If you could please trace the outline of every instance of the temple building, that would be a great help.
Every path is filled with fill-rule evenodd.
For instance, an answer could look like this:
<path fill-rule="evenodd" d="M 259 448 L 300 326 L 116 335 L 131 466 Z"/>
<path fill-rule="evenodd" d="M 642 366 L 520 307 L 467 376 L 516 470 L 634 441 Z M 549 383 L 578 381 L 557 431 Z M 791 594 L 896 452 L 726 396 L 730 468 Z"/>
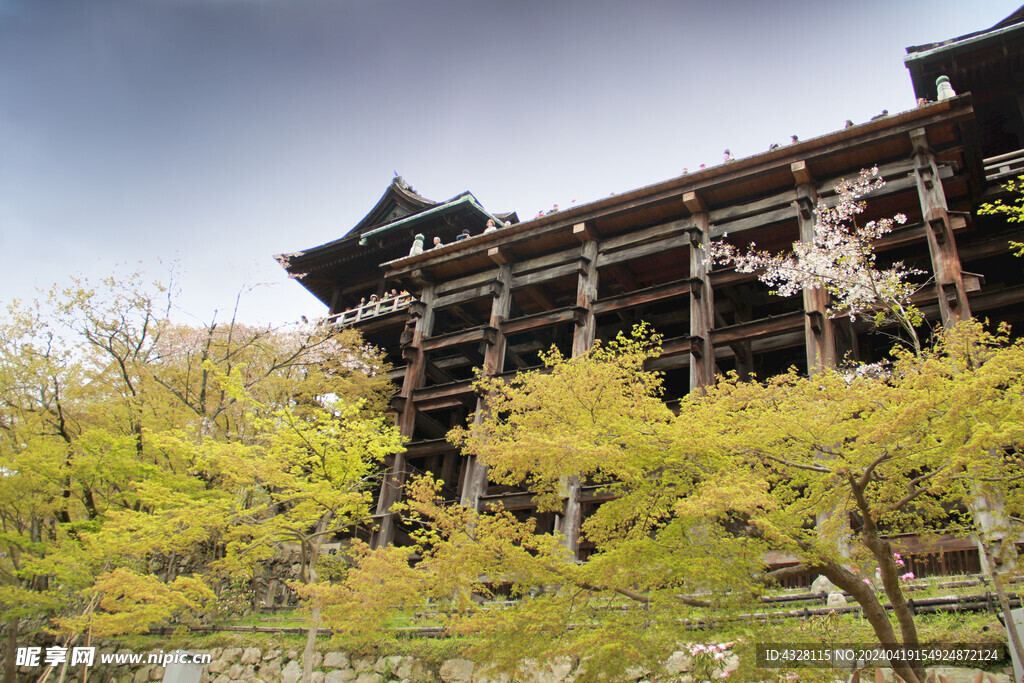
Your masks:
<path fill-rule="evenodd" d="M 592 548 L 579 533 L 580 523 L 603 499 L 599 486 L 570 485 L 560 513 L 537 513 L 529 492 L 488 483 L 485 468 L 444 440 L 447 430 L 472 418 L 483 404 L 471 385 L 476 368 L 494 376 L 540 366 L 538 352 L 556 345 L 565 355 L 576 355 L 643 320 L 664 336 L 663 354 L 650 365 L 665 374 L 666 401 L 672 401 L 730 371 L 761 380 L 793 366 L 810 373 L 848 361 L 874 361 L 893 344 L 868 321 L 828 317 L 825 293 L 807 289 L 801 297 L 776 297 L 752 275 L 707 265 L 701 247 L 716 239 L 778 252 L 813 236 L 815 204 L 832 200 L 835 183 L 876 165 L 887 184 L 868 198 L 865 220 L 904 213 L 909 219 L 875 245 L 880 262 L 900 261 L 927 272 L 915 301 L 932 326 L 949 325 L 973 316 L 1020 327 L 1024 321 L 1024 263 L 1011 255 L 1008 240 L 1024 241 L 1024 228 L 999 217 L 977 217 L 977 205 L 1003 195 L 999 184 L 1024 169 L 1024 7 L 993 28 L 935 44 L 909 48 L 907 59 L 918 107 L 602 199 L 520 222 L 515 213 L 490 213 L 468 192 L 442 202 L 427 201 L 397 176 L 371 211 L 343 239 L 278 258 L 287 271 L 324 304 L 332 324 L 353 326 L 387 352 L 399 390 L 392 403 L 402 432 L 411 440 L 406 451 L 390 460 L 377 505 L 374 544 L 406 543 L 407 531 L 392 510 L 410 473 L 429 471 L 443 479 L 446 498 L 480 508 L 496 504 L 536 520 L 538 531 L 563 531 L 576 557 L 585 558 Z M 932 563 L 930 574 L 978 571 L 978 553 L 971 540 L 949 536 L 917 550 Z"/>

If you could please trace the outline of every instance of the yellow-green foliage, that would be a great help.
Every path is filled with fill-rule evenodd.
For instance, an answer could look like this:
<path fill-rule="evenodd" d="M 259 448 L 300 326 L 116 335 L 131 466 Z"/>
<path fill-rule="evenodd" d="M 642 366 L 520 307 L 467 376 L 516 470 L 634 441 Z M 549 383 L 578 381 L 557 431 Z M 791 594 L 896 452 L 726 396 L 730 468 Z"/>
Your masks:
<path fill-rule="evenodd" d="M 302 324 L 278 329 L 248 326 L 233 320 L 194 328 L 170 322 L 168 292 L 133 275 L 122 283 L 110 279 L 95 287 L 81 282 L 54 291 L 47 303 L 13 304 L 0 321 L 0 618 L 10 622 L 25 617 L 51 617 L 66 631 L 88 626 L 103 634 L 146 627 L 207 607 L 209 587 L 257 575 L 260 562 L 273 556 L 285 541 L 296 540 L 312 550 L 310 526 L 326 521 L 315 540 L 368 516 L 368 487 L 381 459 L 401 446 L 397 432 L 379 414 L 392 390 L 380 357 L 353 332 Z M 307 569 L 316 565 L 315 553 L 308 553 Z"/>
<path fill-rule="evenodd" d="M 757 598 L 773 585 L 762 564 L 766 550 L 785 552 L 808 568 L 835 572 L 863 605 L 882 610 L 878 591 L 866 588 L 860 578 L 880 564 L 893 582 L 884 588 L 889 600 L 901 592 L 891 545 L 880 534 L 948 526 L 947 506 L 990 495 L 1006 501 L 1008 514 L 1020 517 L 1024 468 L 1024 346 L 968 323 L 919 355 L 896 351 L 891 363 L 868 372 L 829 372 L 805 378 L 791 372 L 761 383 L 728 378 L 683 400 L 675 416 L 660 401 L 660 376 L 644 370 L 644 362 L 658 353 L 657 340 L 642 329 L 572 360 L 551 351 L 544 371 L 525 373 L 510 382 L 480 380 L 490 410 L 482 420 L 452 432 L 451 439 L 488 466 L 492 482 L 530 486 L 543 509 L 559 509 L 569 479 L 598 483 L 613 497 L 584 522 L 583 533 L 597 548 L 585 565 L 572 562 L 558 534 L 535 535 L 534 524 L 497 509 L 482 513 L 438 501 L 438 484 L 422 478 L 411 486 L 404 515 L 419 526 L 414 549 L 361 550 L 346 580 L 323 591 L 326 622 L 365 642 L 388 621 L 384 613 L 411 615 L 428 610 L 419 623 L 445 624 L 450 631 L 472 637 L 470 652 L 507 669 L 526 658 L 582 657 L 585 678 L 615 675 L 629 665 L 657 667 L 670 653 L 700 635 L 679 630 L 686 619 L 726 625 L 735 614 L 764 609 Z M 900 620 L 895 628 L 883 612 L 871 624 L 877 638 L 915 639 L 914 630 Z M 506 607 L 481 609 L 469 596 L 498 597 L 497 588 L 517 599 Z M 874 531 L 850 529 L 850 512 L 872 522 Z M 815 529 L 813 518 L 827 512 L 827 521 Z M 964 530 L 973 522 L 968 514 L 959 521 Z"/>
<path fill-rule="evenodd" d="M 1007 204 L 1001 198 L 992 202 L 982 204 L 978 210 L 978 215 L 1002 215 L 1008 222 L 1017 223 L 1024 222 L 1024 175 L 1003 184 L 1002 188 L 1012 195 L 1011 203 Z M 1024 258 L 1024 243 L 1010 241 L 1009 244 L 1015 255 Z"/>

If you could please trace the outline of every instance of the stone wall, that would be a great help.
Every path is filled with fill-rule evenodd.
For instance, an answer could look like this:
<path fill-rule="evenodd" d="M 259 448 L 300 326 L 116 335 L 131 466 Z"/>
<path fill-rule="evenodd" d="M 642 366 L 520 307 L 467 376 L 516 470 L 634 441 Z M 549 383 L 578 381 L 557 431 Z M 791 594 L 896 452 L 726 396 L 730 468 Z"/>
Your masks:
<path fill-rule="evenodd" d="M 350 657 L 346 652 L 334 650 L 315 653 L 312 683 L 513 683 L 505 676 L 489 676 L 470 660 L 455 658 L 436 664 L 411 656 L 387 656 L 375 658 Z M 298 683 L 302 677 L 302 660 L 299 650 L 229 647 L 191 651 L 211 654 L 211 662 L 203 668 L 200 683 L 253 683 L 257 681 L 288 683 Z M 93 683 L 140 683 L 144 681 L 162 681 L 167 670 L 159 664 L 112 665 L 99 663 L 101 654 L 110 653 L 130 655 L 133 651 L 99 648 L 95 666 L 90 668 L 89 680 Z M 528 666 L 524 682 L 543 683 L 571 683 L 576 662 L 565 659 L 552 663 Z M 687 669 L 687 657 L 680 651 L 666 662 L 666 680 L 680 680 L 679 675 Z M 46 671 L 46 667 L 22 667 L 19 671 L 24 680 L 35 680 Z M 638 670 L 632 674 L 634 679 L 655 679 Z M 734 657 L 728 664 L 731 671 L 737 663 Z M 81 667 L 77 666 L 69 674 L 79 675 Z M 59 669 L 49 679 L 56 680 Z"/>
<path fill-rule="evenodd" d="M 514 683 L 507 676 L 492 677 L 467 659 L 448 659 L 437 665 L 412 656 L 387 656 L 376 658 L 351 657 L 345 652 L 334 650 L 315 653 L 312 683 Z M 227 647 L 193 652 L 209 652 L 212 661 L 204 668 L 198 683 L 254 683 L 258 681 L 286 683 L 298 683 L 302 677 L 301 653 L 296 650 Z M 93 683 L 138 683 L 163 680 L 167 670 L 161 665 L 140 664 L 115 666 L 98 664 L 90 669 L 89 681 Z M 645 683 L 694 683 L 689 673 L 691 663 L 687 653 L 681 651 L 673 654 L 665 663 L 664 670 L 657 673 L 640 670 L 628 671 L 628 679 Z M 573 683 L 576 663 L 567 659 L 552 663 L 528 666 L 527 674 L 515 683 Z M 948 683 L 976 683 L 978 671 L 970 669 L 939 668 Z M 738 681 L 738 677 L 730 675 L 740 663 L 730 652 L 716 676 Z M 35 681 L 46 671 L 45 667 L 23 668 L 19 670 L 19 680 Z M 1010 683 L 1010 677 L 1005 674 L 985 675 L 984 683 Z M 78 680 L 81 667 L 75 667 L 70 680 Z M 48 680 L 57 681 L 58 670 L 52 672 Z M 195 681 L 194 677 L 182 677 L 174 681 Z M 885 680 L 891 681 L 891 671 L 886 671 Z M 101 647 L 99 653 L 116 652 Z M 116 650 L 128 656 L 132 651 Z"/>

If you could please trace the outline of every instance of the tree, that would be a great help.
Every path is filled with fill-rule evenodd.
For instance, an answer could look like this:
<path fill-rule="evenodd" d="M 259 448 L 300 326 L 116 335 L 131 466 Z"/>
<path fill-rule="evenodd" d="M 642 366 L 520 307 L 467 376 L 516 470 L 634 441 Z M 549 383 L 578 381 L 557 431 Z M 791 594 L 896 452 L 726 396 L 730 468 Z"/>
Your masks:
<path fill-rule="evenodd" d="M 1011 195 L 1012 199 L 1010 204 L 1005 203 L 1002 199 L 984 203 L 978 209 L 978 215 L 1000 215 L 1005 217 L 1009 223 L 1024 223 L 1024 175 L 1002 185 L 1002 189 Z M 1024 257 L 1024 243 L 1012 241 L 1008 242 L 1015 255 L 1019 257 Z"/>
<path fill-rule="evenodd" d="M 231 572 L 254 557 L 264 557 L 290 533 L 310 559 L 304 565 L 304 577 L 315 572 L 316 553 L 310 554 L 311 542 L 369 515 L 365 481 L 381 455 L 398 446 L 397 436 L 378 413 L 391 389 L 379 357 L 355 333 L 310 325 L 276 329 L 245 326 L 235 321 L 198 327 L 175 325 L 167 318 L 166 289 L 133 276 L 124 282 L 108 280 L 99 288 L 80 282 L 54 292 L 48 304 L 14 305 L 0 325 L 0 596 L 11 648 L 23 617 L 49 617 L 71 637 L 83 631 L 111 633 L 131 623 L 135 629 L 202 609 Z"/>
<path fill-rule="evenodd" d="M 855 598 L 882 644 L 918 645 L 915 623 L 903 593 L 898 549 L 886 536 L 897 531 L 925 532 L 950 525 L 950 510 L 971 497 L 979 476 L 1015 507 L 1020 502 L 1024 436 L 1024 345 L 968 327 L 956 330 L 922 355 L 898 354 L 889 372 L 871 374 L 827 372 L 806 378 L 790 373 L 759 384 L 730 378 L 683 400 L 675 416 L 660 403 L 660 378 L 642 367 L 659 350 L 640 333 L 570 360 L 551 352 L 545 372 L 525 373 L 508 385 L 484 379 L 480 388 L 494 396 L 490 415 L 480 423 L 454 433 L 453 439 L 491 468 L 493 482 L 529 485 L 542 508 L 556 506 L 562 478 L 573 475 L 601 484 L 609 499 L 585 522 L 583 533 L 597 548 L 587 564 L 571 564 L 556 535 L 540 535 L 505 511 L 483 513 L 438 503 L 428 482 L 417 484 L 408 513 L 423 524 L 416 548 L 363 554 L 345 581 L 323 595 L 329 624 L 341 628 L 339 617 L 371 604 L 374 610 L 412 611 L 425 598 L 447 606 L 455 630 L 485 635 L 487 660 L 513 665 L 515 660 L 569 655 L 581 658 L 587 680 L 639 662 L 653 668 L 681 644 L 680 624 L 697 618 L 715 623 L 751 606 L 778 579 L 799 570 L 821 573 Z M 507 609 L 477 610 L 468 599 L 472 593 L 490 594 L 503 584 L 522 599 Z M 800 562 L 797 568 L 767 573 L 762 562 L 767 550 L 787 552 Z M 896 666 L 901 678 L 912 683 L 924 679 L 921 666 Z M 421 558 L 415 570 L 398 569 L 413 553 Z M 894 630 L 880 594 L 889 600 L 898 627 Z M 864 583 L 877 565 L 881 585 Z M 816 527 L 813 519 L 825 512 L 828 520 Z"/>
<path fill-rule="evenodd" d="M 725 265 L 734 265 L 739 272 L 758 273 L 758 278 L 774 288 L 774 293 L 789 297 L 806 289 L 824 289 L 834 299 L 829 313 L 834 316 L 848 315 L 851 319 L 866 312 L 873 315 L 876 327 L 895 322 L 907 335 L 917 353 L 922 352 L 916 329 L 924 319 L 921 312 L 911 304 L 911 297 L 921 287 L 908 281 L 908 277 L 923 273 L 897 262 L 884 269 L 878 268 L 873 243 L 893 230 L 894 225 L 906 223 L 906 216 L 901 214 L 859 225 L 855 218 L 867 208 L 861 198 L 885 185 L 877 167 L 862 170 L 856 180 L 844 180 L 835 186 L 836 202 L 833 208 L 820 201 L 815 210 L 814 239 L 809 242 L 794 242 L 791 253 L 774 254 L 757 250 L 752 242 L 747 252 L 741 252 L 726 241 L 712 242 L 707 259 Z"/>

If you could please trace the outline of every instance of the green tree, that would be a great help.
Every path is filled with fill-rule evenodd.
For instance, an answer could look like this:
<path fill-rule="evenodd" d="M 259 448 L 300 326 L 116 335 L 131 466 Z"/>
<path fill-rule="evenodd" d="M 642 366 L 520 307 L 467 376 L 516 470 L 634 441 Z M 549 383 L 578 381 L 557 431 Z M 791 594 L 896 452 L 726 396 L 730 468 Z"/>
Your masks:
<path fill-rule="evenodd" d="M 165 288 L 144 286 L 135 275 L 120 283 L 110 279 L 97 288 L 81 282 L 54 292 L 48 304 L 14 305 L 0 324 L 0 602 L 11 648 L 26 617 L 51 619 L 72 638 L 78 632 L 111 633 L 128 625 L 141 628 L 206 607 L 212 594 L 242 562 L 246 543 L 251 557 L 262 557 L 285 540 L 286 524 L 306 555 L 319 520 L 325 535 L 367 516 L 366 482 L 382 449 L 398 447 L 394 432 L 378 414 L 391 390 L 382 363 L 355 333 L 307 325 L 275 329 L 230 322 L 190 328 L 169 322 Z M 316 555 L 312 554 L 303 575 L 315 571 Z"/>
<path fill-rule="evenodd" d="M 1010 203 L 1006 203 L 1001 199 L 997 199 L 992 202 L 983 203 L 978 210 L 978 215 L 1000 215 L 1005 217 L 1009 223 L 1024 223 L 1024 176 L 1021 176 L 1002 185 L 1002 189 L 1010 195 Z M 1024 243 L 1010 240 L 1009 244 L 1015 255 L 1019 257 L 1024 257 Z"/>
<path fill-rule="evenodd" d="M 424 526 L 414 550 L 367 553 L 325 600 L 336 607 L 325 611 L 332 626 L 362 603 L 379 610 L 413 611 L 418 599 L 441 601 L 450 608 L 453 629 L 485 635 L 487 660 L 514 666 L 514 660 L 567 655 L 582 658 L 588 677 L 611 674 L 636 661 L 653 668 L 681 644 L 681 619 L 721 620 L 752 605 L 778 579 L 795 571 L 817 571 L 855 598 L 881 644 L 918 644 L 916 628 L 904 594 L 898 557 L 888 535 L 902 531 L 925 533 L 950 524 L 949 509 L 971 498 L 980 479 L 1007 503 L 1007 514 L 1017 515 L 1024 439 L 1024 347 L 966 325 L 918 356 L 900 353 L 884 371 L 800 376 L 790 373 L 760 384 L 729 379 L 683 400 L 676 416 L 660 403 L 660 378 L 642 367 L 659 349 L 641 336 L 620 340 L 572 360 L 549 354 L 547 371 L 523 374 L 509 384 L 483 379 L 480 389 L 493 397 L 488 418 L 454 434 L 453 439 L 490 466 L 494 482 L 530 486 L 542 508 L 557 507 L 564 478 L 574 475 L 601 485 L 611 497 L 584 523 L 583 534 L 597 549 L 587 564 L 572 564 L 555 535 L 533 535 L 531 525 L 502 512 L 482 514 L 436 501 L 427 482 L 415 489 L 408 512 Z M 474 610 L 467 596 L 490 593 L 500 584 L 523 598 L 505 610 Z M 765 572 L 763 559 L 768 550 L 787 553 L 800 563 L 795 569 Z M 906 682 L 924 680 L 920 666 L 896 668 Z M 421 559 L 414 572 L 396 570 L 412 551 Z M 383 596 L 369 597 L 373 585 L 383 584 Z M 881 595 L 892 605 L 893 626 Z"/>

